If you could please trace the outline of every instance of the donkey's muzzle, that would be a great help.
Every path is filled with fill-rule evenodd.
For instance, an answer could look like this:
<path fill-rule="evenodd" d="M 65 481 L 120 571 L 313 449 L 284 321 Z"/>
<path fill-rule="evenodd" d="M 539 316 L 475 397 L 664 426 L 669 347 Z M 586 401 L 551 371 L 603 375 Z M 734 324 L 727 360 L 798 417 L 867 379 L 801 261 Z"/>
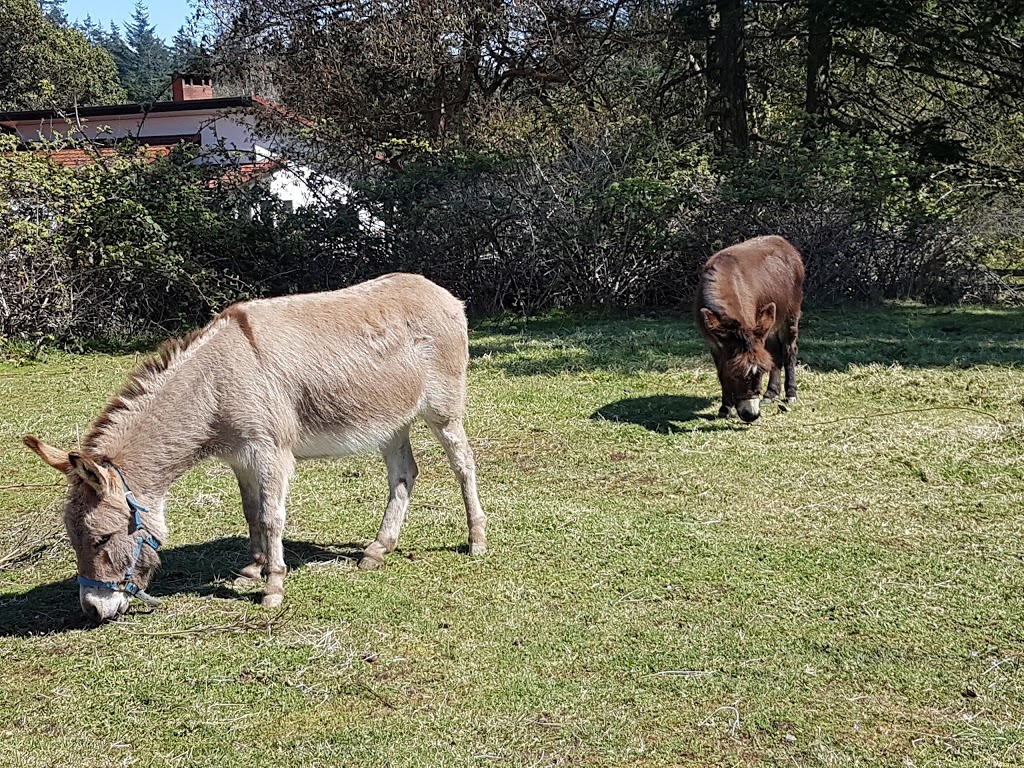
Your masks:
<path fill-rule="evenodd" d="M 757 420 L 761 414 L 759 408 L 760 400 L 756 398 L 740 401 L 736 407 L 738 416 L 746 423 L 751 423 Z"/>
<path fill-rule="evenodd" d="M 121 592 L 85 587 L 80 587 L 80 603 L 83 613 L 91 620 L 97 622 L 111 620 L 127 610 L 130 601 L 127 595 Z"/>

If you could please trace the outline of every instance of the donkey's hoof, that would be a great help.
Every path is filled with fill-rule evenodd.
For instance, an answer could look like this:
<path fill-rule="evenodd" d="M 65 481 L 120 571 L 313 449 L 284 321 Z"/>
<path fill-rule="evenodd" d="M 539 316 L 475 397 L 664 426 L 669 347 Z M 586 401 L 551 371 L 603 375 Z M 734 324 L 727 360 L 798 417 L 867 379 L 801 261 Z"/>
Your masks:
<path fill-rule="evenodd" d="M 280 593 L 273 593 L 269 594 L 265 594 L 262 599 L 261 604 L 264 609 L 275 609 L 281 606 L 284 599 L 284 595 Z"/>
<path fill-rule="evenodd" d="M 239 570 L 238 575 L 234 581 L 235 586 L 243 587 L 257 584 L 262 582 L 262 566 L 258 563 L 250 563 Z"/>
<path fill-rule="evenodd" d="M 794 404 L 797 402 L 797 398 L 796 394 L 791 396 L 787 396 L 786 401 L 789 404 Z"/>
<path fill-rule="evenodd" d="M 717 418 L 722 419 L 726 419 L 730 418 L 731 414 L 731 410 L 728 406 L 723 406 L 718 410 Z"/>
<path fill-rule="evenodd" d="M 769 404 L 774 403 L 779 393 L 772 394 L 770 393 L 766 393 L 762 400 L 762 404 Z"/>
<path fill-rule="evenodd" d="M 471 556 L 477 556 L 484 555 L 487 551 L 487 543 L 471 543 L 469 547 L 469 552 Z"/>
<path fill-rule="evenodd" d="M 375 570 L 379 568 L 384 564 L 383 559 L 370 555 L 364 555 L 358 563 L 358 568 L 361 570 Z"/>

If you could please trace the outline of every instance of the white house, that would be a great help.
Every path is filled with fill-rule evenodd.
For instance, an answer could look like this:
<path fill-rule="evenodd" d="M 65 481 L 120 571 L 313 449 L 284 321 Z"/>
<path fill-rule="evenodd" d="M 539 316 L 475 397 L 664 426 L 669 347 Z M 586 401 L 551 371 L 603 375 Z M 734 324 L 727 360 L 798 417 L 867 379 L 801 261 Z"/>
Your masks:
<path fill-rule="evenodd" d="M 27 148 L 38 142 L 70 137 L 92 141 L 99 152 L 115 141 L 130 140 L 148 147 L 151 154 L 166 154 L 176 143 L 187 142 L 199 145 L 201 161 L 233 165 L 231 177 L 242 183 L 265 183 L 278 198 L 297 209 L 332 199 L 345 200 L 351 189 L 342 182 L 293 161 L 295 142 L 287 131 L 277 129 L 285 123 L 300 126 L 309 122 L 268 101 L 254 96 L 215 98 L 211 78 L 202 75 L 175 74 L 172 83 L 172 101 L 80 107 L 66 110 L 35 110 L 0 112 L 0 131 L 16 134 Z M 66 165 L 75 166 L 94 161 L 96 154 L 77 149 L 63 149 L 51 152 L 53 159 Z"/>

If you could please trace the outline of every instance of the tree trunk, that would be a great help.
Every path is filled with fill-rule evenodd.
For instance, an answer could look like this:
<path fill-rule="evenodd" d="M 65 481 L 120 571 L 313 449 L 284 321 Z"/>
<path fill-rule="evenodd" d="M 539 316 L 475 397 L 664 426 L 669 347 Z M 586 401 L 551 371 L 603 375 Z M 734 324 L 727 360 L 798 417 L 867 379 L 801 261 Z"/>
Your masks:
<path fill-rule="evenodd" d="M 804 132 L 803 141 L 805 145 L 813 142 L 814 136 L 825 129 L 830 103 L 830 60 L 833 40 L 832 35 L 832 0 L 809 0 L 805 110 L 808 116 L 808 122 Z"/>
<path fill-rule="evenodd" d="M 718 27 L 714 42 L 715 66 L 711 68 L 717 70 L 717 93 L 713 110 L 717 117 L 717 133 L 722 150 L 735 149 L 745 153 L 749 145 L 749 134 L 747 118 L 747 85 L 745 59 L 744 14 L 744 0 L 720 0 L 718 4 Z"/>

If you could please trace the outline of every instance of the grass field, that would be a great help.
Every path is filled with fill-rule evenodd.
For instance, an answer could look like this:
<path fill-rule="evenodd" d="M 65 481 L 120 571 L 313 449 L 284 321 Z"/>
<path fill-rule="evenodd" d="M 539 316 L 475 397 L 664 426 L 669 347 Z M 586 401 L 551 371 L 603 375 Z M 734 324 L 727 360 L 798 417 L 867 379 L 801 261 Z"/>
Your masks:
<path fill-rule="evenodd" d="M 315 766 L 1024 765 L 1024 311 L 1017 309 L 895 309 L 808 312 L 803 326 L 800 402 L 786 414 L 771 406 L 757 426 L 718 420 L 715 374 L 688 318 L 566 318 L 478 324 L 472 336 L 470 436 L 478 456 L 481 497 L 490 518 L 490 553 L 474 560 L 461 551 L 466 535 L 458 490 L 441 450 L 421 427 L 413 438 L 421 473 L 399 549 L 377 573 L 356 571 L 353 556 L 376 532 L 387 491 L 383 465 L 376 456 L 301 464 L 291 492 L 286 545 L 291 570 L 284 609 L 267 614 L 230 580 L 246 561 L 245 526 L 233 477 L 222 464 L 205 463 L 174 485 L 168 505 L 172 535 L 151 591 L 164 605 L 93 629 L 79 621 L 74 556 L 59 530 L 60 479 L 17 442 L 27 432 L 68 448 L 135 363 L 130 356 L 86 355 L 0 369 L 0 766 Z"/>

